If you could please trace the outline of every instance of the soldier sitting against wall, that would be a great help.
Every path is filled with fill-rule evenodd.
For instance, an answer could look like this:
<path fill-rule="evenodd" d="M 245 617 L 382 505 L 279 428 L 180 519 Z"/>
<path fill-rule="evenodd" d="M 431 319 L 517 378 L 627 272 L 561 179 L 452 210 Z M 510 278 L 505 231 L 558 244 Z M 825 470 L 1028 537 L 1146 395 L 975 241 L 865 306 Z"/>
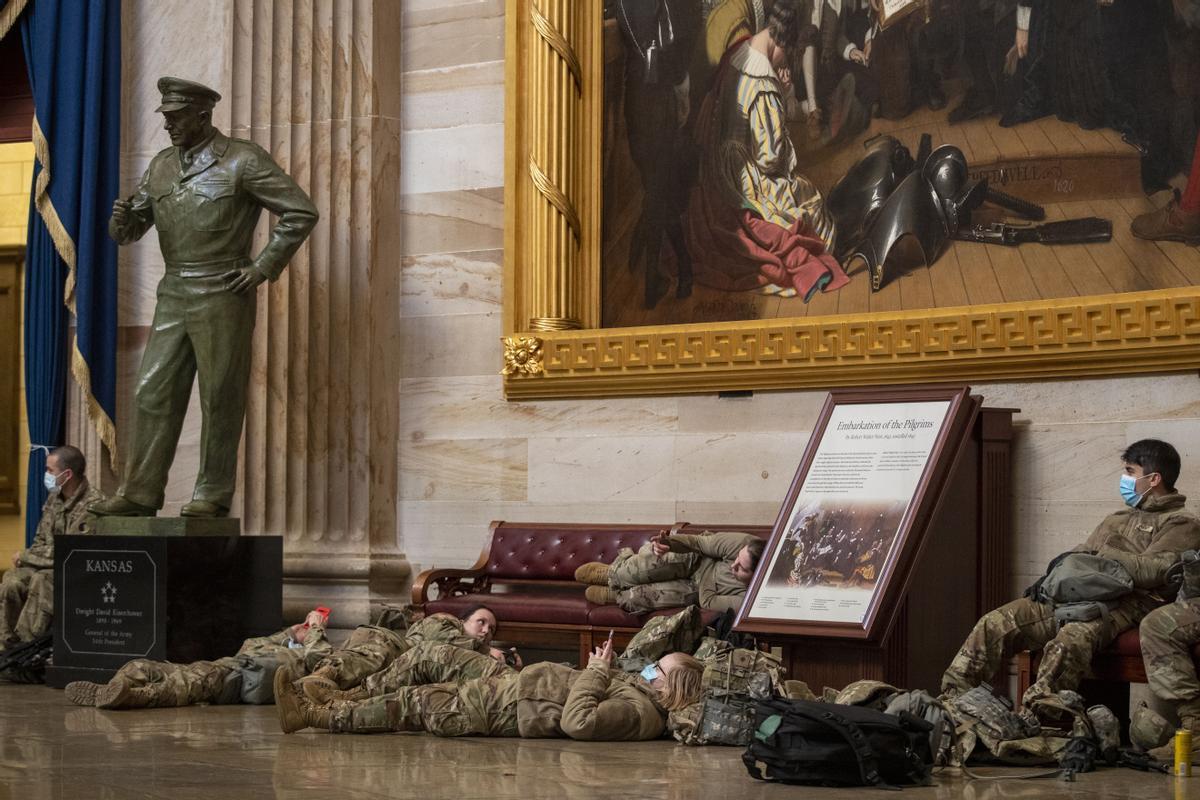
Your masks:
<path fill-rule="evenodd" d="M 1142 620 L 1140 627 L 1140 641 L 1148 685 L 1155 697 L 1172 707 L 1181 728 L 1192 731 L 1192 759 L 1195 763 L 1200 755 L 1200 684 L 1192 654 L 1194 646 L 1200 643 L 1200 552 L 1190 551 L 1184 554 L 1182 565 L 1183 581 L 1175 601 L 1152 611 Z M 1136 744 L 1146 749 L 1157 761 L 1172 762 L 1175 750 L 1169 740 L 1175 729 L 1153 711 L 1143 708 L 1135 712 L 1129 738 Z"/>
<path fill-rule="evenodd" d="M 418 644 L 437 643 L 489 657 L 503 664 L 507 655 L 515 666 L 520 666 L 520 658 L 514 653 L 507 654 L 491 646 L 497 626 L 495 614 L 485 605 L 475 605 L 462 612 L 459 618 L 443 613 L 429 615 L 399 630 L 380 624 L 360 626 L 353 631 L 344 647 L 328 653 L 314 666 L 310 674 L 300 679 L 299 686 L 303 691 L 349 689 L 360 686 L 370 677 L 383 672 L 396 660 Z"/>
<path fill-rule="evenodd" d="M 66 697 L 74 704 L 112 710 L 160 707 L 178 707 L 198 704 L 269 703 L 273 696 L 272 680 L 277 669 L 294 661 L 300 669 L 306 670 L 332 649 L 324 634 L 328 611 L 322 608 L 309 613 L 304 622 L 290 626 L 272 635 L 247 639 L 235 655 L 211 661 L 200 661 L 184 664 L 138 659 L 128 662 L 105 684 L 83 681 L 70 682 L 65 688 Z"/>
<path fill-rule="evenodd" d="M 89 533 L 95 517 L 88 511 L 91 504 L 105 499 L 104 494 L 90 484 L 85 475 L 86 459 L 76 447 L 62 446 L 51 451 L 47 458 L 43 481 L 49 495 L 43 507 L 33 543 L 27 548 L 13 555 L 11 568 L 6 571 L 0 581 L 0 649 L 31 641 L 48 632 L 53 617 L 53 557 L 55 536 L 63 534 Z"/>
<path fill-rule="evenodd" d="M 331 696 L 317 702 L 295 688 L 283 673 L 277 674 L 275 689 L 281 728 L 286 734 L 311 727 L 344 733 L 378 733 L 421 730 L 440 736 L 476 735 L 533 738 L 559 737 L 580 740 L 636 741 L 654 739 L 663 734 L 669 712 L 687 707 L 701 697 L 702 664 L 687 654 L 669 653 L 646 667 L 639 676 L 612 669 L 612 639 L 593 653 L 585 670 L 547 662 L 535 664 L 520 671 L 499 665 L 480 655 L 463 654 L 452 664 L 445 664 L 428 652 L 412 659 L 408 680 L 437 680 L 442 682 L 400 687 L 389 693 L 355 701 Z"/>
<path fill-rule="evenodd" d="M 957 695 L 992 679 L 1006 656 L 1023 649 L 1044 651 L 1036 679 L 1021 700 L 1027 708 L 1061 689 L 1075 689 L 1087 671 L 1094 654 L 1167 600 L 1168 572 L 1182 552 L 1200 548 L 1200 520 L 1184 509 L 1186 498 L 1174 489 L 1180 470 L 1180 458 L 1174 447 L 1160 440 L 1146 439 L 1131 444 L 1121 455 L 1124 466 L 1119 491 L 1127 507 L 1107 516 L 1076 551 L 1090 552 L 1120 564 L 1132 578 L 1133 590 L 1113 602 L 1108 612 L 1088 621 L 1057 622 L 1054 605 L 1026 595 L 992 611 L 979 620 L 944 674 L 941 687 L 944 695 Z"/>
<path fill-rule="evenodd" d="M 763 540 L 751 534 L 732 532 L 669 535 L 663 530 L 636 553 L 624 547 L 611 565 L 598 562 L 585 563 L 576 570 L 575 580 L 589 585 L 586 591 L 587 600 L 597 604 L 614 604 L 631 613 L 643 613 L 655 609 L 680 607 L 697 604 L 702 608 L 721 611 L 739 608 L 765 546 Z"/>

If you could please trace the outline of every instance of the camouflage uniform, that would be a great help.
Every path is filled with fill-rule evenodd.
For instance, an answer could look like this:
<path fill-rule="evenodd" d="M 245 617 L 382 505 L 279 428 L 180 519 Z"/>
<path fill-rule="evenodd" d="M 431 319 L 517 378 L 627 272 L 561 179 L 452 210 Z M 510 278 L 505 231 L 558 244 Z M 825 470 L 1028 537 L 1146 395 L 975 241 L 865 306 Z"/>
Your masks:
<path fill-rule="evenodd" d="M 250 660 L 273 657 L 289 660 L 305 671 L 330 651 L 331 647 L 321 626 L 314 625 L 309 628 L 303 647 L 291 648 L 293 628 L 289 627 L 269 636 L 246 639 L 235 656 L 183 664 L 139 659 L 126 663 L 109 682 L 109 686 L 122 683 L 132 691 L 121 692 L 117 703 L 103 706 L 110 709 L 129 708 L 175 707 L 206 703 L 237 703 L 240 698 L 240 681 L 235 682 L 239 672 Z"/>
<path fill-rule="evenodd" d="M 1157 697 L 1178 703 L 1177 710 L 1184 727 L 1194 731 L 1200 731 L 1200 683 L 1191 654 L 1193 646 L 1200 641 L 1200 597 L 1175 602 L 1154 610 L 1144 618 L 1140 626 L 1141 646 L 1149 686 Z"/>
<path fill-rule="evenodd" d="M 425 642 L 437 642 L 484 654 L 490 653 L 490 645 L 465 633 L 462 621 L 447 614 L 435 614 L 423 618 L 414 623 L 403 633 L 377 625 L 364 625 L 355 629 L 343 647 L 328 653 L 311 672 L 334 681 L 343 690 L 361 685 L 366 678 L 384 670 L 414 645 Z"/>
<path fill-rule="evenodd" d="M 672 608 L 696 604 L 703 608 L 721 611 L 739 608 L 747 587 L 734 576 L 730 567 L 743 547 L 757 540 L 753 535 L 734 532 L 705 533 L 699 534 L 675 534 L 666 538 L 672 552 L 661 557 L 654 554 L 651 542 L 647 543 L 636 553 L 624 547 L 610 566 L 608 587 L 616 593 L 618 606 L 631 613 L 641 613 L 660 608 Z"/>
<path fill-rule="evenodd" d="M 509 670 L 498 676 L 464 681 L 402 688 L 392 693 L 362 701 L 335 702 L 328 727 L 335 732 L 372 733 L 395 731 L 425 731 L 440 736 L 482 735 L 533 738 L 565 737 L 582 740 L 638 741 L 657 738 L 664 731 L 665 713 L 654 699 L 656 693 L 643 679 L 616 671 L 593 659 L 585 670 L 575 670 L 561 664 L 539 663 L 518 672 Z"/>
<path fill-rule="evenodd" d="M 60 492 L 51 493 L 45 502 L 33 543 L 19 555 L 19 565 L 6 571 L 0 581 L 0 648 L 11 640 L 29 641 L 49 631 L 53 613 L 53 553 L 55 536 L 62 534 L 83 534 L 91 532 L 94 516 L 87 510 L 91 504 L 105 499 L 104 494 L 83 478 L 77 492 L 71 498 L 64 498 Z"/>
<path fill-rule="evenodd" d="M 451 644 L 435 642 L 420 642 L 415 644 L 383 670 L 365 678 L 361 683 L 369 696 L 379 696 L 393 692 L 403 687 L 490 678 L 517 671 L 487 655 Z"/>
<path fill-rule="evenodd" d="M 967 638 L 942 678 L 942 692 L 963 692 L 993 678 L 1005 657 L 1021 649 L 1044 650 L 1036 681 L 1021 700 L 1025 705 L 1060 689 L 1075 689 L 1088 670 L 1092 656 L 1165 600 L 1157 593 L 1167 582 L 1166 573 L 1182 551 L 1200 547 L 1200 521 L 1184 510 L 1186 498 L 1176 492 L 1160 497 L 1147 497 L 1137 509 L 1126 508 L 1107 517 L 1080 548 L 1121 562 L 1134 578 L 1134 591 L 1121 599 L 1108 616 L 1085 622 L 1072 622 L 1059 626 L 1054 619 L 1052 605 L 1022 597 L 984 615 Z"/>

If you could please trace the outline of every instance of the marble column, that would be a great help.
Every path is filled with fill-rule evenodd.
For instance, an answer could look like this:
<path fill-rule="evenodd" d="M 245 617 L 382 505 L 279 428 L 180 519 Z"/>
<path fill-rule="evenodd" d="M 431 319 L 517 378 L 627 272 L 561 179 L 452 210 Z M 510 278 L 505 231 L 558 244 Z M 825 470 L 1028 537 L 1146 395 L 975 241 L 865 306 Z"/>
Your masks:
<path fill-rule="evenodd" d="M 285 537 L 285 614 L 292 619 L 318 603 L 333 606 L 339 627 L 366 621 L 372 603 L 403 601 L 410 570 L 397 542 L 399 347 L 399 286 L 400 0 L 234 0 L 229 56 L 229 110 L 232 135 L 259 142 L 311 194 L 323 218 L 281 279 L 260 292 L 251 391 L 243 447 L 241 513 L 246 533 L 282 533 Z"/>

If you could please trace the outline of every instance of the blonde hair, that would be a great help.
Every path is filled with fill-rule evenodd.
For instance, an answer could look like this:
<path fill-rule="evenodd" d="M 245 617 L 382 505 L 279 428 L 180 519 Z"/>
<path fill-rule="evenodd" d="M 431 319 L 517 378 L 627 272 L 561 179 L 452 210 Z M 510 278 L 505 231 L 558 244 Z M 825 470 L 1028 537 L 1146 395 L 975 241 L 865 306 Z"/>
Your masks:
<path fill-rule="evenodd" d="M 660 704 L 668 711 L 676 711 L 692 704 L 699 700 L 702 693 L 702 684 L 703 666 L 701 662 L 686 653 L 676 653 L 677 663 L 664 677 L 662 686 L 658 691 Z"/>

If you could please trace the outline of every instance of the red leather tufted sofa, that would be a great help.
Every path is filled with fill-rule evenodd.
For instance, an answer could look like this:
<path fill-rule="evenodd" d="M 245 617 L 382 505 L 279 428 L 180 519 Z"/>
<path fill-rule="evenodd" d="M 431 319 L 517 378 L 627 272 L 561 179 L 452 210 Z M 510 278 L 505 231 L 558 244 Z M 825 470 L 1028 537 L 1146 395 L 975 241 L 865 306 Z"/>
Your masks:
<path fill-rule="evenodd" d="M 678 523 L 672 525 L 523 523 L 495 521 L 490 524 L 490 535 L 476 564 L 468 569 L 428 569 L 418 575 L 411 590 L 414 610 L 426 614 L 445 612 L 456 614 L 476 604 L 485 604 L 495 612 L 499 623 L 498 639 L 511 644 L 556 649 L 578 649 L 581 664 L 594 647 L 603 643 L 612 629 L 616 643 L 623 646 L 651 615 L 673 614 L 680 609 L 668 609 L 645 615 L 632 615 L 613 605 L 597 606 L 584 598 L 585 587 L 574 580 L 575 569 L 591 561 L 611 562 L 623 546 L 637 550 L 659 531 L 736 530 L 769 538 L 771 526 L 730 525 L 706 526 Z M 716 612 L 705 612 L 707 622 L 717 618 Z"/>

